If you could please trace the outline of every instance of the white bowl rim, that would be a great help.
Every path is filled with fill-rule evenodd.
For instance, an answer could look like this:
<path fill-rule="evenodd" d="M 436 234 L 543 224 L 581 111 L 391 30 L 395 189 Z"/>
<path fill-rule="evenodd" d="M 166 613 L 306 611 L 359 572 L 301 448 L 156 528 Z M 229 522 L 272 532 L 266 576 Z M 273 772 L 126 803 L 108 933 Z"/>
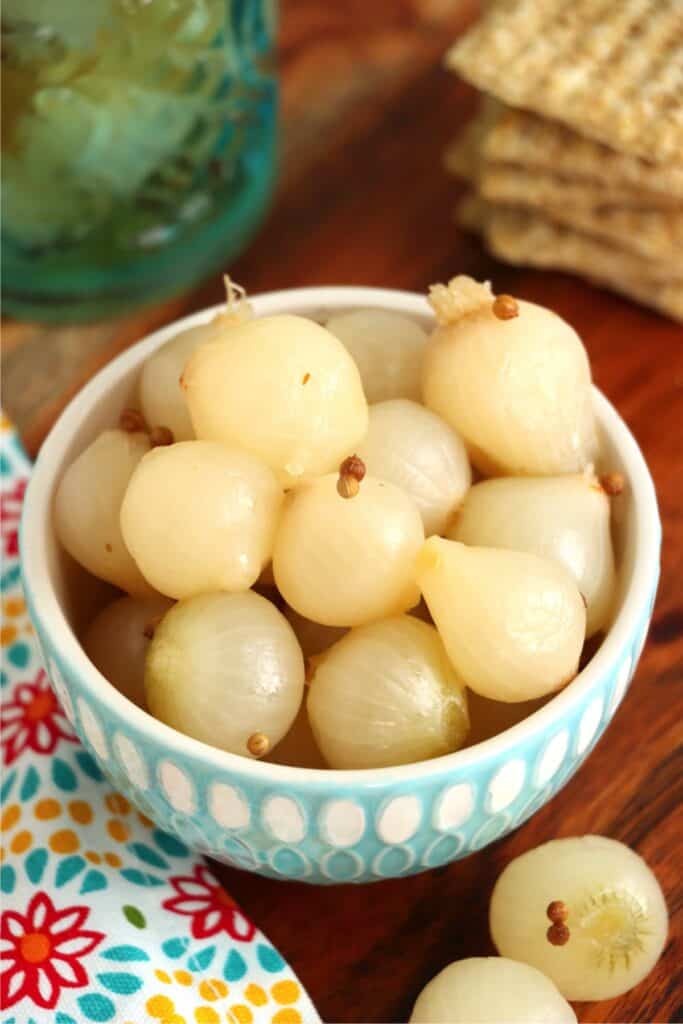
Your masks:
<path fill-rule="evenodd" d="M 582 700 L 599 680 L 612 670 L 642 617 L 643 596 L 652 586 L 652 564 L 659 560 L 659 516 L 654 486 L 643 456 L 630 431 L 610 402 L 594 386 L 594 403 L 597 419 L 614 443 L 623 461 L 633 500 L 635 554 L 632 579 L 619 612 L 597 653 L 575 679 L 541 708 L 512 727 L 471 747 L 421 762 L 383 768 L 344 770 L 304 768 L 254 760 L 209 746 L 162 723 L 119 693 L 89 660 L 67 621 L 45 569 L 47 562 L 45 539 L 56 479 L 55 466 L 61 465 L 63 453 L 80 421 L 106 391 L 178 331 L 204 323 L 225 307 L 221 305 L 188 315 L 148 335 L 108 363 L 75 395 L 57 420 L 41 448 L 27 488 L 22 518 L 20 543 L 23 581 L 29 607 L 56 649 L 60 658 L 106 708 L 129 722 L 139 732 L 167 748 L 170 757 L 174 750 L 184 756 L 209 761 L 213 770 L 283 783 L 371 787 L 387 783 L 400 783 L 462 769 L 499 756 L 530 737 L 549 729 Z M 248 298 L 258 316 L 298 312 L 302 309 L 335 309 L 379 308 L 422 318 L 432 313 L 424 295 L 400 290 L 355 286 L 312 286 L 265 293 Z"/>

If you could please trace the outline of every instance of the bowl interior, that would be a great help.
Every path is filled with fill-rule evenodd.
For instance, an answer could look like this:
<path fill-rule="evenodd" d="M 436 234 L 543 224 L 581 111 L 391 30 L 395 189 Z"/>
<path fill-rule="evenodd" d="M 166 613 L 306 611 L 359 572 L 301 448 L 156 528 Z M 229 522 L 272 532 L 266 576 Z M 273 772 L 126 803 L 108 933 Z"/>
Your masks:
<path fill-rule="evenodd" d="M 52 638 L 73 650 L 78 633 L 100 607 L 115 594 L 113 588 L 92 579 L 61 550 L 53 529 L 52 504 L 55 487 L 67 465 L 104 429 L 115 425 L 121 408 L 135 402 L 138 373 L 146 358 L 180 330 L 209 320 L 216 310 L 211 308 L 154 333 L 105 367 L 78 395 L 63 414 L 43 448 L 29 490 L 27 515 L 23 530 L 24 572 L 35 610 L 43 618 L 53 612 L 48 620 Z M 547 715 L 588 686 L 597 661 L 607 660 L 622 641 L 612 634 L 627 633 L 630 620 L 640 613 L 639 589 L 649 580 L 648 559 L 657 558 L 658 544 L 657 508 L 652 482 L 639 449 L 615 410 L 596 389 L 595 408 L 603 443 L 600 470 L 621 470 L 628 481 L 625 493 L 614 503 L 613 532 L 619 570 L 619 592 L 614 622 L 596 657 L 576 679 L 530 718 Z M 252 300 L 257 315 L 287 312 L 324 320 L 335 312 L 362 307 L 376 307 L 403 313 L 430 327 L 434 320 L 423 296 L 389 290 L 342 287 L 301 289 L 265 295 Z M 86 671 L 90 684 L 106 699 L 122 699 L 88 662 Z M 289 769 L 276 765 L 247 761 L 258 771 L 322 774 L 313 769 Z M 131 714 L 145 716 L 147 728 L 168 729 L 131 705 Z M 400 773 L 402 769 L 365 770 L 354 774 L 372 779 L 383 772 Z M 472 748 L 446 756 L 455 761 L 479 749 Z M 478 746 L 494 745 L 501 737 L 494 737 Z M 237 757 L 216 751 L 216 756 L 223 760 Z M 525 726 L 524 721 L 506 732 L 518 731 Z M 411 773 L 423 766 L 406 766 Z M 79 647 L 80 660 L 86 659 Z"/>

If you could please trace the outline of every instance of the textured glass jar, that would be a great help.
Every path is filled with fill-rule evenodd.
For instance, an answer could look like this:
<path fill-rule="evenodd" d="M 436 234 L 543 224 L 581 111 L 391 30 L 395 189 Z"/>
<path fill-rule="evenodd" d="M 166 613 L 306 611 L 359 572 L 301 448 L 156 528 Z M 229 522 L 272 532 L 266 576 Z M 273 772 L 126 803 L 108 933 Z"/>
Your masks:
<path fill-rule="evenodd" d="M 268 204 L 275 177 L 277 85 L 271 60 L 275 28 L 275 0 L 48 0 L 3 0 L 2 115 L 3 300 L 5 314 L 56 321 L 95 319 L 181 291 L 234 258 L 256 228 Z"/>

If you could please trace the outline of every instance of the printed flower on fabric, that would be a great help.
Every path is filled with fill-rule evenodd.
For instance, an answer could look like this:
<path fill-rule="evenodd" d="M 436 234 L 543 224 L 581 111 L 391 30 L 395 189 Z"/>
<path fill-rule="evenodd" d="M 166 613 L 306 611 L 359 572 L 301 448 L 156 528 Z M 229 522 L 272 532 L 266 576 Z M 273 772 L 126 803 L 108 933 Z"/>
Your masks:
<path fill-rule="evenodd" d="M 11 700 L 2 704 L 0 742 L 2 749 L 4 766 L 10 766 L 27 748 L 39 754 L 48 755 L 53 754 L 60 741 L 77 742 L 76 737 L 50 686 L 45 672 L 41 668 L 33 682 L 22 683 L 14 688 Z"/>
<path fill-rule="evenodd" d="M 3 554 L 5 558 L 18 557 L 18 525 L 21 514 L 21 506 L 28 480 L 20 479 L 9 489 L 3 489 L 0 499 L 0 520 L 2 524 L 2 538 Z"/>
<path fill-rule="evenodd" d="M 0 978 L 0 1004 L 7 1009 L 26 997 L 39 1007 L 50 1009 L 57 1005 L 62 988 L 79 988 L 88 985 L 88 975 L 80 960 L 98 945 L 104 937 L 103 933 L 82 928 L 91 911 L 86 906 L 73 906 L 57 909 L 46 892 L 38 892 L 33 896 L 24 915 L 11 909 L 3 912 L 0 924 L 0 959 L 3 963 Z"/>
<path fill-rule="evenodd" d="M 164 908 L 177 914 L 191 917 L 191 934 L 196 939 L 208 938 L 224 931 L 237 941 L 250 942 L 255 934 L 256 928 L 242 913 L 228 894 L 204 865 L 196 864 L 193 875 L 170 877 L 170 882 L 177 894 L 163 903 Z"/>

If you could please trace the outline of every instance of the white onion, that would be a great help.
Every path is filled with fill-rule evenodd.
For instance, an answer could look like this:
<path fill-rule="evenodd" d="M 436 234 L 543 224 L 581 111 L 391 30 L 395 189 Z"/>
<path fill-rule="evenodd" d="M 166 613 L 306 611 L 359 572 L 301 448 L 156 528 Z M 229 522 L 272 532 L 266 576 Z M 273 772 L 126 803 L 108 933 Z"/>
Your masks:
<path fill-rule="evenodd" d="M 539 475 L 579 472 L 595 460 L 597 447 L 592 401 L 590 368 L 585 350 L 576 332 L 556 314 L 541 306 L 518 300 L 519 316 L 501 321 L 492 313 L 492 295 L 482 295 L 481 305 L 462 316 L 460 310 L 454 311 L 439 292 L 434 300 L 439 324 L 428 342 L 423 361 L 422 387 L 425 404 L 448 422 L 466 441 L 474 464 L 486 474 Z M 457 277 L 448 288 L 459 289 Z"/>
<path fill-rule="evenodd" d="M 308 712 L 315 739 L 330 767 L 345 769 L 383 767 L 415 762 L 452 752 L 462 745 L 469 726 L 465 691 L 457 679 L 435 628 L 405 614 L 354 629 L 316 660 L 308 697 Z"/>
<path fill-rule="evenodd" d="M 112 685 L 131 701 L 141 707 L 145 707 L 144 682 L 145 658 L 154 627 L 159 619 L 171 606 L 172 602 L 163 596 L 146 599 L 126 597 L 117 599 L 105 607 L 88 626 L 82 641 L 85 652 L 96 667 Z"/>
<path fill-rule="evenodd" d="M 153 449 L 141 462 L 131 480 L 121 508 L 121 526 L 129 549 L 147 580 L 161 593 L 179 599 L 214 590 L 245 590 L 254 583 L 271 555 L 275 531 L 284 496 L 271 470 L 249 453 L 213 442 L 189 441 Z"/>
<path fill-rule="evenodd" d="M 501 549 L 469 547 L 454 541 L 433 537 L 425 543 L 418 560 L 418 582 L 454 667 L 465 684 L 475 691 L 491 699 L 512 702 L 532 699 L 557 690 L 576 675 L 585 635 L 585 606 L 574 580 L 563 566 L 534 555 Z"/>
<path fill-rule="evenodd" d="M 282 315 L 254 319 L 231 330 L 230 344 L 215 343 L 201 346 L 190 360 L 182 381 L 196 434 L 200 438 L 240 445 L 257 455 L 275 471 L 284 487 L 334 469 L 362 438 L 367 430 L 367 407 L 358 370 L 342 344 L 327 329 L 302 317 Z"/>
<path fill-rule="evenodd" d="M 359 309 L 334 315 L 327 323 L 327 327 L 346 347 L 359 369 L 368 404 L 396 398 L 420 399 L 420 365 L 427 333 L 414 320 L 394 312 L 375 309 Z"/>
<path fill-rule="evenodd" d="M 130 433 L 117 429 L 104 431 L 75 460 L 67 469 L 58 486 L 55 499 L 55 528 L 60 542 L 70 555 L 92 574 L 115 585 L 132 594 L 148 595 L 152 593 L 124 543 L 119 521 L 121 504 L 131 476 L 150 446 L 148 436 L 143 433 Z"/>
<path fill-rule="evenodd" d="M 577 1018 L 572 1008 L 560 994 L 554 984 L 539 971 L 523 963 L 501 957 L 477 957 L 454 962 L 446 967 L 428 983 L 419 996 L 410 1018 L 410 1024 L 575 1024 Z"/>
<path fill-rule="evenodd" d="M 602 836 L 590 835 L 554 840 L 525 853 L 509 863 L 496 882 L 490 905 L 490 928 L 495 945 L 504 956 L 514 956 L 536 967 L 555 983 L 566 998 L 579 1001 L 611 999 L 628 991 L 649 975 L 665 945 L 668 927 L 668 913 L 659 882 L 644 860 L 622 843 Z M 564 903 L 569 937 L 565 943 L 557 946 L 549 941 L 547 909 L 554 900 Z"/>
<path fill-rule="evenodd" d="M 284 617 L 269 601 L 251 591 L 237 594 L 211 593 L 181 601 L 172 608 L 157 627 L 147 655 L 145 684 L 148 706 L 155 716 L 179 731 L 218 748 L 251 757 L 248 741 L 257 734 L 267 737 L 271 748 L 287 733 L 297 715 L 303 695 L 304 667 L 302 654 L 292 630 Z"/>
<path fill-rule="evenodd" d="M 471 473 L 464 444 L 455 432 L 440 417 L 414 402 L 402 398 L 371 405 L 367 435 L 356 451 L 372 476 L 392 483 L 406 491 L 415 501 L 420 511 L 426 536 L 443 532 L 470 485 Z"/>
<path fill-rule="evenodd" d="M 505 548 L 528 552 L 552 559 L 563 565 L 572 574 L 587 604 L 587 636 L 607 627 L 615 597 L 615 570 L 610 528 L 610 500 L 592 473 L 542 478 L 505 478 L 482 482 L 470 489 L 448 534 L 450 538 L 471 545 Z"/>
<path fill-rule="evenodd" d="M 338 475 L 327 475 L 303 485 L 288 495 L 276 537 L 273 558 L 273 569 L 278 588 L 289 605 L 306 618 L 330 626 L 352 626 L 404 611 L 418 603 L 419 593 L 413 578 L 415 559 L 424 538 L 419 512 L 411 498 L 393 485 L 365 477 L 355 497 L 344 499 L 337 492 Z"/>

